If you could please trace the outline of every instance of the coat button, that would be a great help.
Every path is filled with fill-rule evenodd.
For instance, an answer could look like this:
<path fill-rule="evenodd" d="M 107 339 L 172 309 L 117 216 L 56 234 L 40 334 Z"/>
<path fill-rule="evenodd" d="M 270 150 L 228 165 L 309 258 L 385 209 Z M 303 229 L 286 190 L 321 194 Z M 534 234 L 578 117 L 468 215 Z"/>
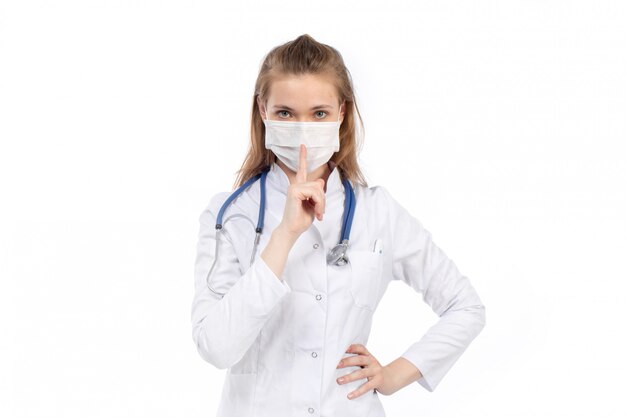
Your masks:
<path fill-rule="evenodd" d="M 316 352 L 312 352 L 311 354 L 313 358 L 316 358 L 318 356 Z"/>
<path fill-rule="evenodd" d="M 317 294 L 316 297 L 317 300 L 321 300 L 322 296 L 319 294 Z"/>
<path fill-rule="evenodd" d="M 310 413 L 314 413 L 314 409 L 311 407 L 310 406 L 308 410 L 309 412 Z"/>
<path fill-rule="evenodd" d="M 318 242 L 317 244 L 316 242 L 313 246 L 314 249 L 317 249 L 319 246 Z"/>

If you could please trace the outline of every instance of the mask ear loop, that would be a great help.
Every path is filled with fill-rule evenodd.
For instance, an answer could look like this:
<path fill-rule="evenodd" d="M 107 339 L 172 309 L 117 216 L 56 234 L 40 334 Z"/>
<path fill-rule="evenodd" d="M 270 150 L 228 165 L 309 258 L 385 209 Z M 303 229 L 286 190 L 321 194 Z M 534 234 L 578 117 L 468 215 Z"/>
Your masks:
<path fill-rule="evenodd" d="M 266 102 L 264 106 L 265 110 L 266 117 L 265 120 L 268 121 L 269 121 L 269 114 L 266 104 L 268 103 Z"/>

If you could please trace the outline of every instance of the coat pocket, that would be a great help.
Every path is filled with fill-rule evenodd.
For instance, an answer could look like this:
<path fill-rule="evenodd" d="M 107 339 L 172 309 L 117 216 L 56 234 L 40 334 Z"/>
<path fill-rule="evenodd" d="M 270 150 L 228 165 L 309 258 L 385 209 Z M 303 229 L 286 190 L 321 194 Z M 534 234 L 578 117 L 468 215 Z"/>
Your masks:
<path fill-rule="evenodd" d="M 347 255 L 351 271 L 350 292 L 356 306 L 362 308 L 373 310 L 378 301 L 379 295 L 379 289 L 383 267 L 383 257 L 381 253 L 367 250 L 348 250 Z"/>

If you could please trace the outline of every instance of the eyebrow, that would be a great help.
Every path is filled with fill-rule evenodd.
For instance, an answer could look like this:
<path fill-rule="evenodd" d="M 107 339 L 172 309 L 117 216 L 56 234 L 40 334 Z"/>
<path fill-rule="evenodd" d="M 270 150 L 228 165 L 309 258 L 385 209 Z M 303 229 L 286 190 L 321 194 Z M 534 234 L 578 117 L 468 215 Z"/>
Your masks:
<path fill-rule="evenodd" d="M 280 108 L 285 109 L 290 111 L 294 111 L 295 110 L 285 105 L 274 105 L 273 108 Z M 311 108 L 311 110 L 314 110 L 324 108 L 332 108 L 332 106 L 328 105 L 319 105 Z"/>

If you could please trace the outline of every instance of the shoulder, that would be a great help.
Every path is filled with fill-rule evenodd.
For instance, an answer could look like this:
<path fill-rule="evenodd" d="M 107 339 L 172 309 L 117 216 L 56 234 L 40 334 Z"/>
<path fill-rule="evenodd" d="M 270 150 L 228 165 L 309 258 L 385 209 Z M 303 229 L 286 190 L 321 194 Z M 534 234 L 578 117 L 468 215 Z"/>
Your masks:
<path fill-rule="evenodd" d="M 385 229 L 388 228 L 392 220 L 392 212 L 389 201 L 389 193 L 383 185 L 367 186 L 357 183 L 354 187 L 356 205 L 354 215 L 354 224 L 358 227 L 366 228 L 372 233 L 380 235 L 383 234 Z"/>
<path fill-rule="evenodd" d="M 260 199 L 259 181 L 255 181 L 228 203 L 228 217 L 236 216 L 250 218 L 255 217 L 259 207 Z M 224 191 L 218 192 L 212 195 L 209 202 L 200 215 L 200 221 L 208 224 L 212 223 L 215 224 L 218 214 L 222 207 L 228 199 L 235 191 Z M 226 222 L 226 217 L 224 217 L 222 222 Z M 226 216 L 226 212 L 222 215 Z"/>
<path fill-rule="evenodd" d="M 368 187 L 358 184 L 354 187 L 356 199 L 366 206 L 369 212 L 387 219 L 393 224 L 405 220 L 408 216 L 418 221 L 416 217 L 411 214 L 392 194 L 385 186 L 381 185 L 371 186 Z"/>
<path fill-rule="evenodd" d="M 205 207 L 200 214 L 199 219 L 200 223 L 210 224 L 214 224 L 220 209 L 225 202 L 227 200 L 231 193 L 227 191 L 223 191 L 213 194 L 209 199 L 209 203 Z"/>
<path fill-rule="evenodd" d="M 358 201 L 363 201 L 369 208 L 376 209 L 374 208 L 388 209 L 390 205 L 392 198 L 387 188 L 381 185 L 367 186 L 357 183 L 354 187 L 355 196 Z"/>

